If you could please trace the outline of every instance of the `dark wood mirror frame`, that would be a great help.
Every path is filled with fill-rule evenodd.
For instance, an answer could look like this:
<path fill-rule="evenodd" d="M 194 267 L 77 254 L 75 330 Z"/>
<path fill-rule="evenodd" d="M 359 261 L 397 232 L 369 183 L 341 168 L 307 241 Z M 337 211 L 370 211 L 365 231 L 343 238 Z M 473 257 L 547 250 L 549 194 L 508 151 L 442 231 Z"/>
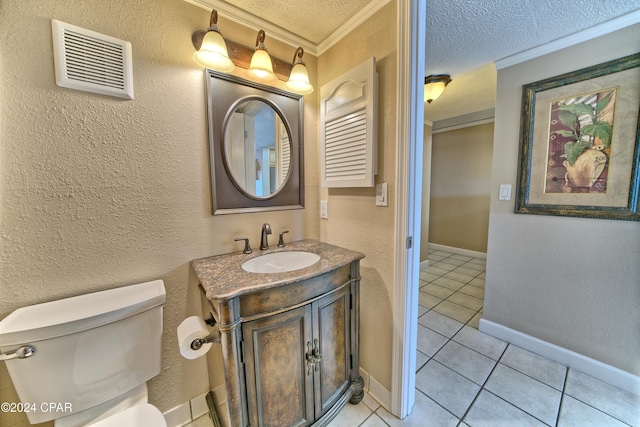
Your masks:
<path fill-rule="evenodd" d="M 304 208 L 304 176 L 303 149 L 304 129 L 303 125 L 304 103 L 303 96 L 240 78 L 236 76 L 205 69 L 205 80 L 208 127 L 212 205 L 212 215 L 255 212 L 277 210 L 300 209 Z M 238 104 L 242 99 L 260 99 L 270 105 L 279 114 L 290 134 L 291 150 L 291 161 L 288 179 L 278 191 L 268 198 L 258 198 L 252 197 L 237 187 L 226 165 L 224 141 L 225 125 Z"/>

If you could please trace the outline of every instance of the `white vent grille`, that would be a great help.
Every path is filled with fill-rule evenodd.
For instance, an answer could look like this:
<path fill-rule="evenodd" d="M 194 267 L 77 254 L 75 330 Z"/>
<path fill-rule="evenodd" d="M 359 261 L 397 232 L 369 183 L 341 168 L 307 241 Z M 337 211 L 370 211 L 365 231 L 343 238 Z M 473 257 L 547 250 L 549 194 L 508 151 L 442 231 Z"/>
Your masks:
<path fill-rule="evenodd" d="M 52 20 L 53 41 L 56 78 L 58 86 L 129 99 L 133 99 L 131 43 L 58 21 Z"/>
<path fill-rule="evenodd" d="M 373 57 L 321 87 L 321 106 L 320 110 L 321 134 L 321 187 L 373 187 L 377 163 L 376 124 L 377 108 L 377 75 L 375 69 L 375 59 Z"/>
<path fill-rule="evenodd" d="M 338 179 L 365 179 L 366 175 L 367 155 L 367 123 L 366 110 L 364 109 L 357 113 L 346 116 L 334 121 L 326 123 L 325 128 L 325 177 L 327 181 Z"/>

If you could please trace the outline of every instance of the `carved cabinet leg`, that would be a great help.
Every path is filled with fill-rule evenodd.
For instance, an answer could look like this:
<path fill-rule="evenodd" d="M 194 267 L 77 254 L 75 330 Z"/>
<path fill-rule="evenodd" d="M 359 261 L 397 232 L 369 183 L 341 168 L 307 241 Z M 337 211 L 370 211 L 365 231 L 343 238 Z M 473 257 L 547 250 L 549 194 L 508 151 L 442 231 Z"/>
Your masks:
<path fill-rule="evenodd" d="M 358 404 L 363 399 L 364 395 L 364 382 L 361 376 L 357 376 L 357 378 L 353 379 L 351 385 L 353 392 L 351 398 L 349 401 L 352 404 Z"/>

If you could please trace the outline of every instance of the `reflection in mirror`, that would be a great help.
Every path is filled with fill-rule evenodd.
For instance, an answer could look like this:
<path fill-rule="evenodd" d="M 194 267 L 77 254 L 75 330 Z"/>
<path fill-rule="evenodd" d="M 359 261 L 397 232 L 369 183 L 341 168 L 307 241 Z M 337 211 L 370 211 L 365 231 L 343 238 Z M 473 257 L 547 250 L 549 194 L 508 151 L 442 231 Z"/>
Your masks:
<path fill-rule="evenodd" d="M 224 144 L 226 165 L 237 187 L 248 195 L 257 198 L 267 198 L 279 191 L 286 182 L 288 177 L 291 148 L 289 132 L 276 110 L 262 99 L 250 99 L 240 103 L 227 118 L 224 136 Z"/>

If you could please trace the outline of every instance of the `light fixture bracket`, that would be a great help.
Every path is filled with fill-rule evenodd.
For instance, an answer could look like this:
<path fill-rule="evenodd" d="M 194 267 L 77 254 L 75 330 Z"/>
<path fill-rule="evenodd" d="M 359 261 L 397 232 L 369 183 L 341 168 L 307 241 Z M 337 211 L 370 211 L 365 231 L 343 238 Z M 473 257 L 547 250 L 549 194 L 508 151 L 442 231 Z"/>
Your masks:
<path fill-rule="evenodd" d="M 431 83 L 439 82 L 443 82 L 446 87 L 452 80 L 450 76 L 450 75 L 445 74 L 442 74 L 438 75 L 430 75 L 425 77 L 424 83 L 425 85 Z"/>
<path fill-rule="evenodd" d="M 306 65 L 302 59 L 302 58 L 304 54 L 304 50 L 302 47 L 298 47 L 295 52 L 292 61 L 292 67 L 299 63 L 300 64 Z"/>

